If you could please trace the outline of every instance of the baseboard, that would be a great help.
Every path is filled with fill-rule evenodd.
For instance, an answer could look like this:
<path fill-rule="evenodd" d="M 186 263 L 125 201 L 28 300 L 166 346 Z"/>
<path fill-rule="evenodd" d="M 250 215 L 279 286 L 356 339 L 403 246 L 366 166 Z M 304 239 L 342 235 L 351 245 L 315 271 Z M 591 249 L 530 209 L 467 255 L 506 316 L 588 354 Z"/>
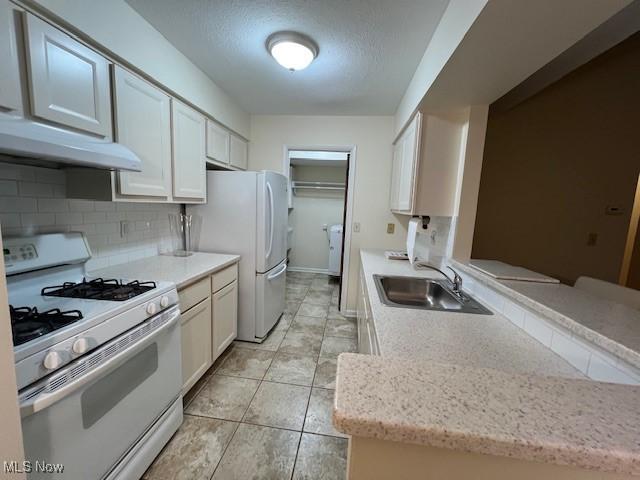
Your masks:
<path fill-rule="evenodd" d="M 341 314 L 346 317 L 353 318 L 357 317 L 357 314 L 355 310 L 345 310 L 341 311 Z"/>
<path fill-rule="evenodd" d="M 328 275 L 329 273 L 327 269 L 308 268 L 306 267 L 295 267 L 289 266 L 288 265 L 287 270 L 292 272 L 313 273 L 324 274 Z"/>

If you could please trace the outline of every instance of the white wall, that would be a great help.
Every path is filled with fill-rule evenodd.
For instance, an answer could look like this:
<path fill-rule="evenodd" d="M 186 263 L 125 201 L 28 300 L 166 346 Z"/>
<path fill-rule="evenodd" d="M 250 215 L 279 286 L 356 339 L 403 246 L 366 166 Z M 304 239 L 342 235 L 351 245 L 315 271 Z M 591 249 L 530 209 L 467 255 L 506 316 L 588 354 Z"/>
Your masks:
<path fill-rule="evenodd" d="M 26 4 L 45 11 L 48 16 L 52 16 L 78 30 L 115 56 L 129 63 L 157 81 L 169 90 L 198 107 L 226 126 L 248 139 L 250 134 L 250 117 L 223 91 L 203 72 L 169 42 L 142 17 L 123 0 L 26 0 Z"/>
<path fill-rule="evenodd" d="M 422 99 L 462 40 L 469 29 L 489 0 L 451 0 L 444 13 L 406 90 L 396 111 L 394 128 L 397 134 L 409 119 L 420 103 Z"/>
<path fill-rule="evenodd" d="M 80 231 L 85 233 L 90 245 L 93 257 L 86 265 L 89 270 L 100 268 L 154 255 L 172 248 L 169 226 L 168 213 L 179 213 L 179 205 L 142 203 L 110 202 L 70 199 L 66 198 L 65 189 L 66 180 L 64 170 L 0 163 L 0 223 L 3 235 L 21 235 L 50 232 Z M 131 222 L 131 232 L 124 238 L 120 236 L 120 223 L 123 219 Z"/>
<path fill-rule="evenodd" d="M 293 228 L 290 267 L 319 270 L 327 270 L 328 266 L 329 252 L 328 232 L 323 230 L 323 225 L 341 224 L 343 220 L 344 204 L 344 192 L 340 191 L 305 190 L 299 188 L 293 198 L 293 208 L 289 213 L 289 226 Z M 346 167 L 330 167 L 296 166 L 294 170 L 294 180 L 342 183 L 346 182 Z"/>
<path fill-rule="evenodd" d="M 283 172 L 284 164 L 284 146 L 316 148 L 323 146 L 357 146 L 353 216 L 353 221 L 361 224 L 361 231 L 353 234 L 351 245 L 348 286 L 348 310 L 355 310 L 359 266 L 359 249 L 364 248 L 401 248 L 405 243 L 407 218 L 397 217 L 390 212 L 388 204 L 390 183 L 393 127 L 393 116 L 280 116 L 260 115 L 251 117 L 252 140 L 250 145 L 249 169 L 267 169 Z M 386 223 L 396 223 L 395 234 L 386 233 Z"/>

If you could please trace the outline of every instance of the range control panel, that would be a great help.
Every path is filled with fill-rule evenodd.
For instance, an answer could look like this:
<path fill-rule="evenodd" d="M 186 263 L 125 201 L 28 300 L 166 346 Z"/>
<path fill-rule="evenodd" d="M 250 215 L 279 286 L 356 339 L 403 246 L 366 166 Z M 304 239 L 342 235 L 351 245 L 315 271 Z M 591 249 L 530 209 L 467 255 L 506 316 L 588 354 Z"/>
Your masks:
<path fill-rule="evenodd" d="M 31 243 L 22 244 L 3 247 L 4 261 L 7 266 L 11 266 L 23 261 L 33 260 L 39 257 L 35 245 Z"/>

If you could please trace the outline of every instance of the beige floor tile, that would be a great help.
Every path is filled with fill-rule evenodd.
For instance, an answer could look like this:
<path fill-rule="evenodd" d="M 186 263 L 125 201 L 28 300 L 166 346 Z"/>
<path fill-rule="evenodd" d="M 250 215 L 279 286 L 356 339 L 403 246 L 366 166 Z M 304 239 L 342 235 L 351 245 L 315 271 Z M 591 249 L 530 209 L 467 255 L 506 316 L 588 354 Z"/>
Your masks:
<path fill-rule="evenodd" d="M 310 304 L 324 306 L 328 306 L 331 301 L 331 294 L 329 293 L 320 292 L 311 290 L 306 295 L 302 301 L 307 304 Z"/>
<path fill-rule="evenodd" d="M 337 365 L 337 360 L 334 358 L 326 358 L 320 357 L 317 363 L 313 384 L 314 387 L 318 387 L 330 389 L 335 389 L 335 384 Z"/>
<path fill-rule="evenodd" d="M 283 313 L 273 330 L 273 332 L 286 332 L 289 328 L 293 320 L 293 315 L 288 313 Z"/>
<path fill-rule="evenodd" d="M 296 315 L 294 318 L 290 328 L 291 331 L 309 333 L 319 335 L 324 335 L 326 323 L 326 318 L 320 317 L 311 317 L 300 315 Z"/>
<path fill-rule="evenodd" d="M 261 380 L 269 367 L 275 352 L 242 348 L 236 347 L 230 354 L 216 373 L 227 375 Z"/>
<path fill-rule="evenodd" d="M 285 312 L 294 315 L 297 313 L 300 307 L 301 303 L 297 302 L 287 301 L 286 303 Z"/>
<path fill-rule="evenodd" d="M 328 306 L 310 304 L 303 302 L 300 306 L 297 314 L 305 316 L 315 317 L 326 318 L 328 313 Z"/>
<path fill-rule="evenodd" d="M 341 353 L 346 352 L 357 352 L 357 342 L 355 338 L 346 338 L 325 336 L 323 340 L 320 353 L 320 356 L 324 357 L 335 358 Z"/>
<path fill-rule="evenodd" d="M 244 424 L 240 424 L 220 463 L 211 480 L 238 480 L 261 479 L 286 480 L 290 478 L 293 469 L 300 433 L 273 428 Z"/>
<path fill-rule="evenodd" d="M 234 345 L 240 348 L 243 348 L 256 350 L 277 351 L 284 336 L 286 332 L 282 331 L 276 331 L 275 329 L 270 332 L 265 340 L 261 343 L 254 342 L 234 341 Z"/>
<path fill-rule="evenodd" d="M 347 437 L 335 429 L 332 423 L 332 411 L 334 394 L 334 390 L 323 389 L 313 387 L 303 430 L 307 432 L 342 437 Z"/>
<path fill-rule="evenodd" d="M 357 336 L 357 328 L 355 319 L 351 319 L 343 318 L 342 319 L 333 317 L 328 319 L 325 331 L 325 336 L 342 337 L 355 339 Z"/>
<path fill-rule="evenodd" d="M 289 353 L 313 356 L 317 357 L 319 355 L 323 338 L 322 335 L 305 332 L 297 332 L 290 329 L 288 330 L 280 346 L 279 351 Z"/>
<path fill-rule="evenodd" d="M 301 430 L 303 425 L 310 391 L 309 387 L 268 382 L 263 381 L 260 385 L 244 416 L 242 422 L 296 430 Z"/>
<path fill-rule="evenodd" d="M 348 440 L 343 438 L 337 438 L 306 433 L 303 433 L 300 443 L 293 476 L 293 480 L 345 480 L 347 477 L 347 456 Z"/>
<path fill-rule="evenodd" d="M 204 387 L 188 407 L 185 411 L 186 413 L 229 420 L 240 421 L 247 409 L 260 383 L 258 380 L 218 375 L 212 375 Z"/>
<path fill-rule="evenodd" d="M 146 473 L 143 478 L 151 480 L 207 480 L 211 477 L 234 433 L 238 424 L 222 420 L 190 416 L 185 415 L 183 423 L 179 429 Z"/>
<path fill-rule="evenodd" d="M 264 378 L 264 380 L 298 385 L 311 386 L 314 378 L 314 374 L 316 366 L 315 356 L 300 355 L 283 352 L 278 352 L 274 358 L 271 365 Z"/>

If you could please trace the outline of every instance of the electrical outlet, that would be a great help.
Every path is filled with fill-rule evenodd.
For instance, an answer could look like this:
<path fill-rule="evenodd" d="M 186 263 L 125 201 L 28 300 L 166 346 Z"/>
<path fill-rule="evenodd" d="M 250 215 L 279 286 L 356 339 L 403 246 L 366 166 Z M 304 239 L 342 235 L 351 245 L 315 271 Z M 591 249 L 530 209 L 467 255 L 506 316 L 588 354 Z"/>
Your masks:
<path fill-rule="evenodd" d="M 360 223 L 358 222 L 354 222 L 353 225 L 353 232 L 355 233 L 359 233 L 360 231 Z"/>
<path fill-rule="evenodd" d="M 587 242 L 587 246 L 594 246 L 597 244 L 598 234 L 596 233 L 589 233 L 588 235 Z"/>
<path fill-rule="evenodd" d="M 395 224 L 393 223 L 389 223 L 387 224 L 387 228 L 386 230 L 387 234 L 393 234 L 395 231 Z"/>
<path fill-rule="evenodd" d="M 126 220 L 122 220 L 120 223 L 120 234 L 121 238 L 128 236 L 131 230 L 131 222 Z"/>

